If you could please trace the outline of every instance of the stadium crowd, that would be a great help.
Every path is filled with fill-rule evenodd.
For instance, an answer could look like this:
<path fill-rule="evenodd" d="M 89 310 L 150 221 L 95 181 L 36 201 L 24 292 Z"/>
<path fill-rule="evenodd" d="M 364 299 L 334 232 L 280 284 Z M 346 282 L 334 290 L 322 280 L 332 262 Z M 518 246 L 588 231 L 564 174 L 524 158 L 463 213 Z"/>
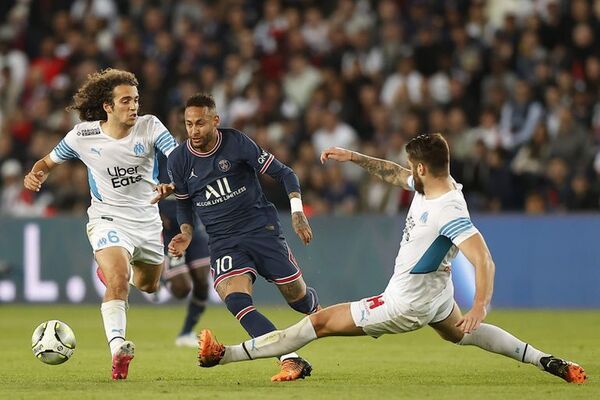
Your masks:
<path fill-rule="evenodd" d="M 213 93 L 223 125 L 239 128 L 299 174 L 307 214 L 373 212 L 395 213 L 409 204 L 410 192 L 381 183 L 353 165 L 319 165 L 318 155 L 325 147 L 340 146 L 406 164 L 404 143 L 422 132 L 442 132 L 451 144 L 452 174 L 463 186 L 471 211 L 522 211 L 533 213 L 598 210 L 600 202 L 600 0 L 381 0 L 377 1 L 247 0 L 3 0 L 0 4 L 0 215 L 41 216 L 84 213 L 90 199 L 85 165 L 74 161 L 57 167 L 39 194 L 23 190 L 22 179 L 34 161 L 48 153 L 79 119 L 64 109 L 87 74 L 110 66 L 135 72 L 140 82 L 141 114 L 156 114 L 179 139 L 185 136 L 181 107 L 187 97 L 199 91 Z M 282 209 L 290 204 L 280 185 L 266 178 L 263 182 L 267 197 Z"/>

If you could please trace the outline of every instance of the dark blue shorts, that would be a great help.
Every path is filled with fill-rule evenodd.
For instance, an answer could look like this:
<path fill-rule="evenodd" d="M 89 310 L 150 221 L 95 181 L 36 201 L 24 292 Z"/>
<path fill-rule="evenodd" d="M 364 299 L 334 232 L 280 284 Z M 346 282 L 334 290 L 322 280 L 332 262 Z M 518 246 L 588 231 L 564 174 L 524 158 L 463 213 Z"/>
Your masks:
<path fill-rule="evenodd" d="M 274 231 L 265 229 L 260 231 L 213 242 L 210 247 L 211 259 L 211 270 L 215 289 L 219 283 L 228 278 L 248 273 L 252 276 L 254 281 L 258 275 L 273 283 L 280 285 L 289 283 L 300 278 L 302 274 L 297 262 L 280 230 L 276 227 Z"/>

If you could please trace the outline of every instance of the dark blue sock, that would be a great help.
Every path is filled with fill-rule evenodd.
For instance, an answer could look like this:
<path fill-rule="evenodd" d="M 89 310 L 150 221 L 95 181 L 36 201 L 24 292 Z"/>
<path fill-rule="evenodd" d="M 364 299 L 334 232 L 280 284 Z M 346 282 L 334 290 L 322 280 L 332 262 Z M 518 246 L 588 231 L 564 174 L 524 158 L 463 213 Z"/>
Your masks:
<path fill-rule="evenodd" d="M 181 329 L 180 335 L 189 334 L 197 323 L 205 309 L 206 303 L 206 299 L 202 300 L 193 296 L 188 305 L 187 312 L 182 330 Z"/>
<path fill-rule="evenodd" d="M 299 312 L 306 314 L 310 314 L 316 311 L 317 307 L 319 306 L 319 302 L 317 294 L 315 289 L 311 287 L 307 287 L 306 294 L 303 298 L 297 301 L 292 303 L 288 303 L 290 307 Z"/>
<path fill-rule="evenodd" d="M 276 330 L 276 327 L 263 315 L 254 308 L 252 297 L 248 294 L 239 292 L 228 294 L 224 301 L 228 309 L 238 320 L 251 337 L 257 337 Z"/>

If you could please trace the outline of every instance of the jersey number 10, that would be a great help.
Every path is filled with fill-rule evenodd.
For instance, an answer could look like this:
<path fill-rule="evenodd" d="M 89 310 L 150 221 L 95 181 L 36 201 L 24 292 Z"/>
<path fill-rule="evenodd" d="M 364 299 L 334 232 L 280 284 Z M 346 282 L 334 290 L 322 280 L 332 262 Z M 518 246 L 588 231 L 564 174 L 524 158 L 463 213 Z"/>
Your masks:
<path fill-rule="evenodd" d="M 230 256 L 224 256 L 216 260 L 216 274 L 217 276 L 221 274 L 222 273 L 229 271 L 232 267 L 232 257 Z"/>

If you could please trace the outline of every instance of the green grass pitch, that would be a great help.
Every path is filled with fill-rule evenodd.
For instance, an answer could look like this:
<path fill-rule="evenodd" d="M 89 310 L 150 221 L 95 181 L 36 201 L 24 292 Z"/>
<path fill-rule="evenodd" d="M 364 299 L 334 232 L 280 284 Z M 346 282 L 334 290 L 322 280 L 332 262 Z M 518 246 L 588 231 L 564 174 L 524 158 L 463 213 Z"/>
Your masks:
<path fill-rule="evenodd" d="M 388 335 L 376 340 L 369 338 L 328 338 L 310 344 L 299 352 L 313 364 L 313 375 L 305 380 L 285 383 L 270 383 L 270 376 L 279 370 L 275 360 L 262 360 L 203 369 L 196 367 L 196 350 L 177 348 L 172 344 L 185 312 L 182 306 L 131 306 L 128 317 L 128 337 L 136 343 L 136 355 L 126 381 L 113 382 L 110 378 L 110 361 L 98 306 L 76 306 L 0 305 L 0 341 L 2 352 L 0 367 L 0 399 L 156 399 L 382 399 L 600 399 L 600 311 L 515 311 L 493 310 L 487 321 L 496 324 L 543 350 L 577 361 L 586 369 L 589 379 L 586 385 L 568 384 L 533 367 L 471 347 L 464 348 L 441 341 L 430 328 L 403 335 Z M 73 358 L 63 365 L 48 366 L 35 359 L 30 349 L 30 339 L 33 330 L 41 321 L 60 318 L 74 329 L 78 344 Z M 208 309 L 199 326 L 213 329 L 220 341 L 236 344 L 247 337 L 234 318 L 222 306 Z M 281 328 L 298 320 L 301 316 L 288 309 L 261 307 L 262 311 Z"/>

